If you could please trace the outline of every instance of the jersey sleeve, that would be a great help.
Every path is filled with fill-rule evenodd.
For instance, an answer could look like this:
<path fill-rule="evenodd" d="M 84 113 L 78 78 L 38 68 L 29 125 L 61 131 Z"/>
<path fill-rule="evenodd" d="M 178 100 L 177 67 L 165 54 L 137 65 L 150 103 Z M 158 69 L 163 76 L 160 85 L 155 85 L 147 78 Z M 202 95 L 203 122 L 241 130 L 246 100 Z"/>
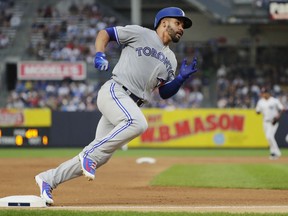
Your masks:
<path fill-rule="evenodd" d="M 130 43 L 137 40 L 139 36 L 143 30 L 143 27 L 136 25 L 128 25 L 124 26 L 116 26 L 114 29 L 116 35 L 116 40 L 118 44 L 124 45 L 128 43 Z"/>
<path fill-rule="evenodd" d="M 170 52 L 170 58 L 169 58 L 171 61 L 171 68 L 168 72 L 168 75 L 167 73 L 163 74 L 158 74 L 157 79 L 158 80 L 157 87 L 159 87 L 174 80 L 175 78 L 175 72 L 177 68 L 177 61 L 174 53 L 172 52 Z"/>
<path fill-rule="evenodd" d="M 279 111 L 283 111 L 284 110 L 284 106 L 283 105 L 280 101 L 279 99 L 276 99 L 277 108 Z"/>
<path fill-rule="evenodd" d="M 170 82 L 175 79 L 175 75 L 171 72 L 169 72 L 168 75 L 167 79 L 165 79 L 161 77 L 157 77 L 157 83 L 156 87 L 159 87 L 164 85 Z"/>
<path fill-rule="evenodd" d="M 255 107 L 257 113 L 261 113 L 261 101 L 259 100 L 256 105 L 256 109 Z"/>

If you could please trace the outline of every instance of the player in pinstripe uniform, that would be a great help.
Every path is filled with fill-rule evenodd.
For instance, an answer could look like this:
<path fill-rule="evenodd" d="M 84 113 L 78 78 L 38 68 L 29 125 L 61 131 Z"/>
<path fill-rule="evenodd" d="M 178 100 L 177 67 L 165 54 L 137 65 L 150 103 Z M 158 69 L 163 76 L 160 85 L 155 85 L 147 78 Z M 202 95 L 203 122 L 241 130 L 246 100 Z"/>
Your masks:
<path fill-rule="evenodd" d="M 270 159 L 273 160 L 277 159 L 281 156 L 281 152 L 276 141 L 275 136 L 277 130 L 279 125 L 279 120 L 282 112 L 284 112 L 284 107 L 278 99 L 272 96 L 271 95 L 267 88 L 261 88 L 261 99 L 257 102 L 256 106 L 256 110 L 257 114 L 262 114 L 263 116 L 263 126 L 266 138 L 267 138 L 270 148 Z"/>
<path fill-rule="evenodd" d="M 51 192 L 60 184 L 71 179 L 81 176 L 82 174 L 90 180 L 94 180 L 96 170 L 110 159 L 115 150 L 124 145 L 142 133 L 147 129 L 147 122 L 140 108 L 145 103 L 149 102 L 152 91 L 158 88 L 160 96 L 164 99 L 171 97 L 176 93 L 187 78 L 197 71 L 197 60 L 195 57 L 190 65 L 184 59 L 179 71 L 176 76 L 177 61 L 174 53 L 170 50 L 169 45 L 171 42 L 177 43 L 183 35 L 184 29 L 192 27 L 192 22 L 179 7 L 169 7 L 161 10 L 156 14 L 153 30 L 136 25 L 132 25 L 111 27 L 101 31 L 97 34 L 95 45 L 96 49 L 96 53 L 94 61 L 95 68 L 102 70 L 108 70 L 109 64 L 105 54 L 105 49 L 110 41 L 115 41 L 124 47 L 119 60 L 112 72 L 112 77 L 100 89 L 98 95 L 97 104 L 102 116 L 97 126 L 95 138 L 91 143 L 86 146 L 80 154 L 69 160 L 61 164 L 56 168 L 38 174 L 35 179 L 40 189 L 40 196 L 45 200 L 47 204 L 53 204 L 53 201 Z"/>

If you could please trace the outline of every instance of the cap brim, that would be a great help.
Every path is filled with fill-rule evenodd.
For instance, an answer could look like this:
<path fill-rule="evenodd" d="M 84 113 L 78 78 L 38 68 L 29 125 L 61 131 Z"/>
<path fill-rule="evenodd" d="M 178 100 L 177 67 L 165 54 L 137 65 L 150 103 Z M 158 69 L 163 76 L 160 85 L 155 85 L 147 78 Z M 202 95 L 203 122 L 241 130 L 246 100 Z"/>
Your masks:
<path fill-rule="evenodd" d="M 184 29 L 190 28 L 192 25 L 192 21 L 187 17 L 183 17 L 184 21 Z"/>
<path fill-rule="evenodd" d="M 192 20 L 190 18 L 181 16 L 168 16 L 171 18 L 182 19 L 184 23 L 184 29 L 190 28 L 192 25 Z M 155 28 L 155 30 L 158 26 L 161 20 L 159 20 L 158 24 Z"/>

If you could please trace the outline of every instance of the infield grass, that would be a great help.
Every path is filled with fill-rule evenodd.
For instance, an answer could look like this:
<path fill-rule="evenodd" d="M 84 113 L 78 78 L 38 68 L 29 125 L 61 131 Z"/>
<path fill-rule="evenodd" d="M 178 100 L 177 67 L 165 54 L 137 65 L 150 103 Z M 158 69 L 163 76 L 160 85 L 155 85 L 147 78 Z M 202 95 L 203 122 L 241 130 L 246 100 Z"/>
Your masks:
<path fill-rule="evenodd" d="M 214 187 L 263 188 L 284 189 L 288 189 L 288 165 L 284 164 L 270 163 L 268 162 L 264 164 L 243 164 L 239 163 L 227 164 L 198 164 L 188 165 L 176 164 L 154 178 L 151 183 L 152 185 L 198 187 Z M 17 209 L 0 209 L 0 216 L 29 216 L 33 215 L 42 216 L 93 216 L 155 216 L 207 216 L 268 216 L 283 216 L 288 213 L 235 213 L 219 212 L 199 213 L 177 212 L 143 212 L 121 211 L 79 211 L 57 210 L 49 210 L 49 208 L 32 210 L 30 209 L 21 208 Z M 175 156 L 188 157 L 268 157 L 269 152 L 268 149 L 130 149 L 127 151 L 118 150 L 113 157 L 171 157 Z M 72 157 L 78 154 L 83 149 L 79 148 L 0 148 L 0 158 L 30 158 L 53 157 Z M 288 149 L 281 149 L 283 157 L 288 157 Z"/>
<path fill-rule="evenodd" d="M 152 185 L 167 186 L 177 186 L 213 188 L 240 188 L 263 189 L 288 189 L 288 168 L 287 164 L 270 164 L 204 164 L 182 165 L 174 165 L 154 178 L 151 183 Z"/>

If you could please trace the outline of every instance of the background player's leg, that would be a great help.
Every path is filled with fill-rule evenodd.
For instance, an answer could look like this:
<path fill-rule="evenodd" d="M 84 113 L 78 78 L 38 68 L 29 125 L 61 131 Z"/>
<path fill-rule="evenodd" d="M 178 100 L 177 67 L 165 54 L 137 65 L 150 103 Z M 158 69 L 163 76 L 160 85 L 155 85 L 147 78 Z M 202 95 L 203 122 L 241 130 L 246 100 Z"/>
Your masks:
<path fill-rule="evenodd" d="M 268 140 L 271 159 L 273 159 L 274 156 L 277 157 L 281 156 L 281 152 L 280 152 L 279 148 L 275 139 L 275 134 L 277 130 L 278 126 L 278 124 L 273 125 L 269 122 L 265 122 L 264 125 L 264 130 L 267 141 Z"/>
<path fill-rule="evenodd" d="M 271 126 L 269 129 L 269 136 L 268 140 L 269 138 L 270 148 L 270 152 L 274 154 L 278 157 L 282 156 L 281 155 L 281 152 L 276 141 L 275 136 L 279 124 L 277 122 L 276 124 Z"/>

